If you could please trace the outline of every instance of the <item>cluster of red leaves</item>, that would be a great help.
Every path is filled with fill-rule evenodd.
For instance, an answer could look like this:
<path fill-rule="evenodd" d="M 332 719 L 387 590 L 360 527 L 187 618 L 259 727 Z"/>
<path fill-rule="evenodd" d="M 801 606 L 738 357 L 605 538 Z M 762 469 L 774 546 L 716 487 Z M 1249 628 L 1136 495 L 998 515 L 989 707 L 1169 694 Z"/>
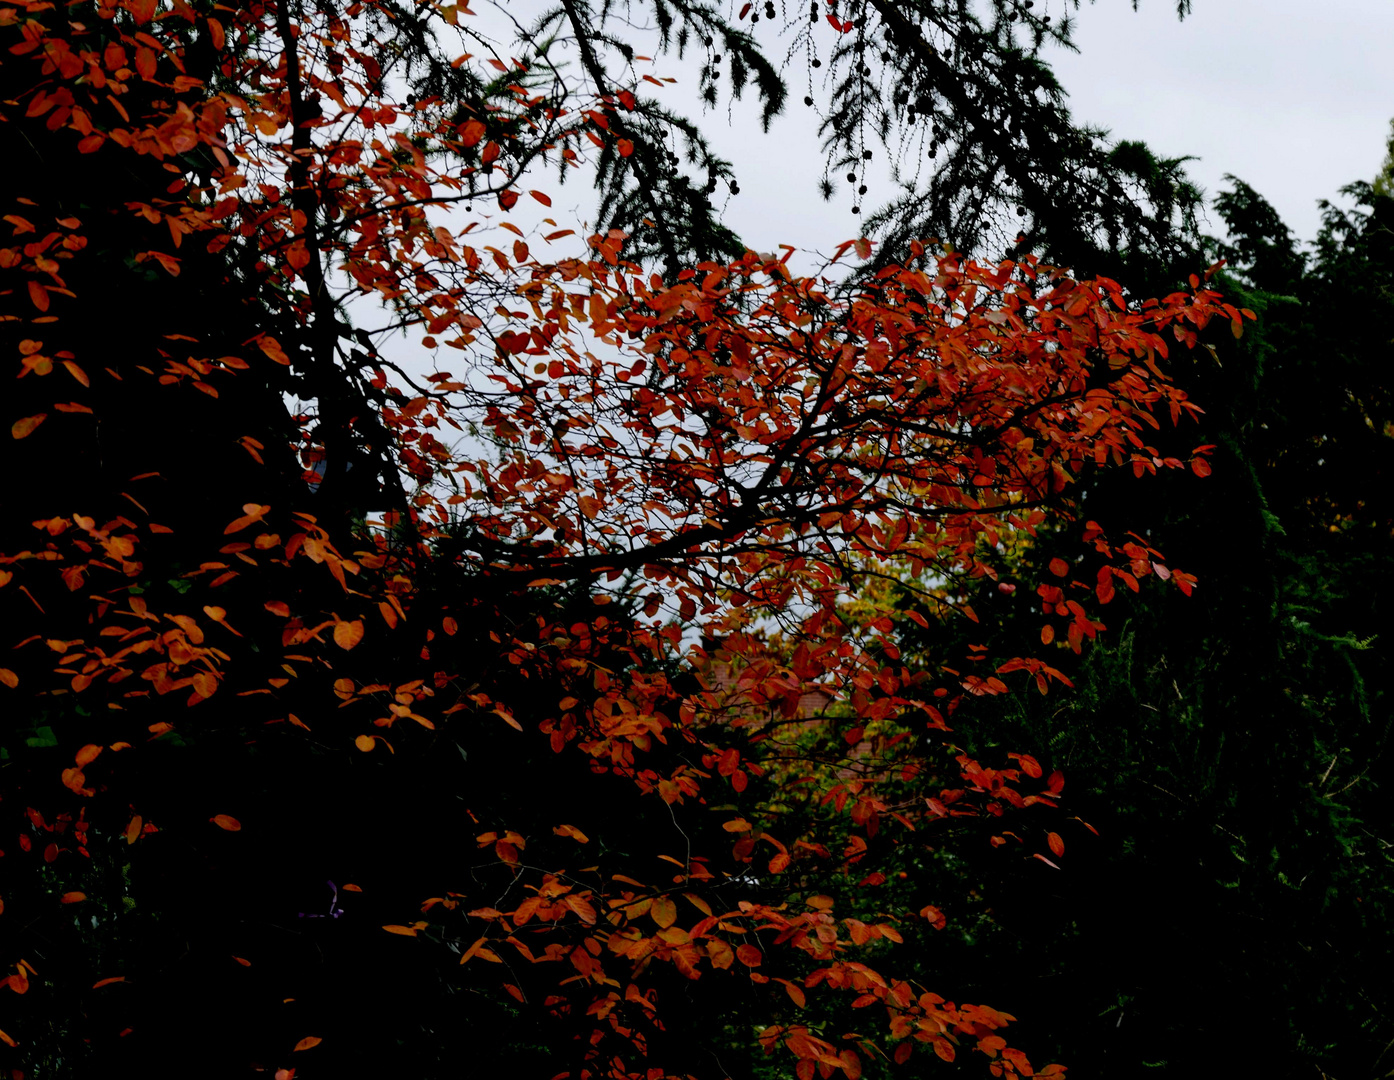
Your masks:
<path fill-rule="evenodd" d="M 731 265 L 701 264 L 667 283 L 625 262 L 622 235 L 595 236 L 585 257 L 540 260 L 519 230 L 511 246 L 474 248 L 442 210 L 479 194 L 482 175 L 503 177 L 498 203 L 511 208 L 526 136 L 574 161 L 577 132 L 603 144 L 614 102 L 542 111 L 521 85 L 505 89 L 508 106 L 464 116 L 437 100 L 391 101 L 381 47 L 364 30 L 373 6 L 308 9 L 298 26 L 277 6 L 218 7 L 219 18 L 139 0 L 97 6 L 101 34 L 38 0 L 7 1 L 0 9 L 8 56 L 37 65 L 24 116 L 73 137 L 77 154 L 133 154 L 168 163 L 174 181 L 124 211 L 168 228 L 169 246 L 140 256 L 177 276 L 184 243 L 245 251 L 292 329 L 243 341 L 240 356 L 163 355 L 137 367 L 164 385 L 218 398 L 220 381 L 287 367 L 360 388 L 407 484 L 393 518 L 411 541 L 347 533 L 300 509 L 232 499 L 221 547 L 185 553 L 183 607 L 153 611 L 133 588 L 145 574 L 142 547 L 181 524 L 68 514 L 35 521 L 35 543 L 0 555 L 0 586 L 22 591 L 40 613 L 49 594 L 92 598 L 69 634 L 21 635 L 17 645 L 54 654 L 33 687 L 0 668 L 12 693 L 100 699 L 123 737 L 74 749 L 52 812 L 27 812 L 47 865 L 71 834 L 77 857 L 118 756 L 174 729 L 168 718 L 145 724 L 141 706 L 177 693 L 188 707 L 234 693 L 272 719 L 309 730 L 290 705 L 309 693 L 364 720 L 333 735 L 367 753 L 394 750 L 394 723 L 434 731 L 454 718 L 522 727 L 519 705 L 431 656 L 465 619 L 495 619 L 496 660 L 554 691 L 555 707 L 535 725 L 551 746 L 674 806 L 747 785 L 779 764 L 732 748 L 728 730 L 798 714 L 800 698 L 816 685 L 855 719 L 846 736 L 826 724 L 828 740 L 858 771 L 808 777 L 851 832 L 844 849 L 737 818 L 730 854 L 685 853 L 670 884 L 617 875 L 583 887 L 561 867 L 527 868 L 520 858 L 530 838 L 502 823 L 478 837 L 523 899 L 507 912 L 453 893 L 424 904 L 474 921 L 460 961 L 498 962 L 503 951 L 561 971 L 543 1007 L 594 1021 L 581 1075 L 652 1076 L 644 1031 L 662 1020 L 644 973 L 665 963 L 690 980 L 739 970 L 754 984 L 776 983 L 797 1008 L 820 985 L 886 1010 L 882 1035 L 852 1033 L 853 1050 L 797 1022 L 767 1026 L 760 1041 L 793 1054 L 799 1078 L 860 1075 L 865 1053 L 904 1063 L 917 1041 L 949 1060 L 964 1041 L 986 1055 L 994 1075 L 1033 1075 L 1029 1061 L 998 1034 L 1013 1017 L 979 1005 L 958 1005 L 852 958 L 873 941 L 900 941 L 904 925 L 944 926 L 935 907 L 869 922 L 835 917 L 821 894 L 803 907 L 711 902 L 768 845 L 761 871 L 883 875 L 862 863 L 884 818 L 913 829 L 950 817 L 1056 805 L 1059 774 L 1028 793 L 1039 764 L 994 770 L 961 756 L 961 787 L 916 790 L 913 811 L 880 798 L 879 781 L 917 782 L 916 762 L 854 760 L 866 725 L 944 728 L 963 696 L 1006 692 L 1003 676 L 1023 670 L 1042 690 L 1061 673 L 1041 658 L 1007 658 L 992 676 L 917 677 L 902 663 L 890 615 L 857 626 L 839 611 L 859 579 L 894 577 L 935 617 L 976 616 L 954 584 L 998 573 L 988 553 L 1008 534 L 1033 534 L 1087 468 L 1182 468 L 1147 442 L 1148 430 L 1196 411 L 1161 368 L 1169 337 L 1190 346 L 1212 318 L 1241 316 L 1205 287 L 1134 307 L 1111 281 L 1081 282 L 1029 262 L 984 266 L 920 249 L 854 290 L 791 274 L 784 259 L 751 253 Z M 62 272 L 85 248 L 80 222 L 13 208 L 1 257 L 8 319 L 25 323 L 17 375 L 44 378 L 62 370 L 86 391 L 98 360 L 63 348 L 60 315 L 82 310 Z M 404 390 L 390 385 L 387 364 L 341 354 L 331 269 L 426 332 L 425 346 L 459 349 L 462 366 Z M 1192 580 L 1140 541 L 1113 545 L 1093 526 L 1085 538 L 1107 562 L 1091 586 L 1058 559 L 1037 593 L 1075 651 L 1102 628 L 1090 608 L 1153 574 L 1189 590 Z M 452 564 L 473 576 L 492 606 L 438 617 L 418 608 L 419 583 L 457 518 L 470 529 Z M 575 582 L 643 618 L 507 621 L 500 612 L 551 585 Z M 336 416 L 325 393 L 316 443 L 298 448 L 327 485 L 355 415 Z M 361 667 L 351 650 L 393 633 L 411 642 L 412 662 Z M 735 658 L 733 678 L 718 679 L 685 632 L 696 625 Z M 102 807 L 129 846 L 155 830 L 134 808 Z M 682 693 L 659 670 L 676 655 L 699 672 L 700 689 Z M 194 51 L 212 48 L 221 90 L 186 72 Z M 489 445 L 470 454 L 442 439 L 443 425 L 480 432 Z M 12 439 L 32 438 L 47 411 L 13 420 Z M 94 398 L 52 406 L 57 413 L 98 413 Z M 788 648 L 767 649 L 759 630 L 780 625 Z M 554 822 L 554 835 L 586 843 L 580 828 Z M 788 978 L 759 970 L 775 949 Z M 602 650 L 629 658 L 622 671 L 598 662 Z M 241 445 L 259 464 L 266 446 L 247 435 Z M 430 921 L 385 928 L 418 937 Z M 235 832 L 238 819 L 219 812 L 210 821 Z M 9 989 L 28 987 L 22 958 Z"/>

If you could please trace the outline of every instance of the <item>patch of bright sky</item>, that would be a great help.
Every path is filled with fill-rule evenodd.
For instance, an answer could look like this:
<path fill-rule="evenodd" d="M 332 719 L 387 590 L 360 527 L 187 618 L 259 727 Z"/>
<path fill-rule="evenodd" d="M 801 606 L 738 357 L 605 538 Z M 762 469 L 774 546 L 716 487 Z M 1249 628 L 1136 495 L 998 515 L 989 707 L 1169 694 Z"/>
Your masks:
<path fill-rule="evenodd" d="M 1173 0 L 1142 0 L 1136 13 L 1128 0 L 1101 0 L 1083 5 L 1075 17 L 1077 53 L 1055 48 L 1046 54 L 1066 90 L 1077 122 L 1108 129 L 1112 138 L 1144 140 L 1160 156 L 1195 156 L 1187 170 L 1213 199 L 1228 172 L 1244 180 L 1273 204 L 1299 239 L 1313 239 L 1320 225 L 1319 199 L 1337 200 L 1339 188 L 1357 179 L 1372 179 L 1383 157 L 1394 105 L 1389 73 L 1394 70 L 1394 1 L 1374 0 L 1195 0 L 1192 14 L 1178 21 Z M 773 251 L 781 242 L 828 252 L 859 229 L 846 192 L 825 204 L 815 190 L 823 169 L 816 111 L 801 104 L 806 80 L 801 56 L 786 70 L 791 102 L 767 135 L 759 130 L 752 101 L 713 110 L 704 128 L 722 154 L 737 163 L 741 193 L 726 204 L 726 222 L 756 248 Z M 669 92 L 680 103 L 695 83 L 688 76 Z M 1042 0 L 1038 10 L 1060 16 L 1066 11 L 1060 0 Z M 872 179 L 867 204 L 893 189 Z M 1212 213 L 1210 226 L 1218 233 L 1223 225 Z"/>
<path fill-rule="evenodd" d="M 1101 0 L 1080 10 L 1075 38 L 1079 53 L 1057 50 L 1048 57 L 1069 95 L 1076 120 L 1110 129 L 1115 138 L 1141 139 L 1160 155 L 1195 155 L 1188 172 L 1212 195 L 1221 189 L 1226 172 L 1240 178 L 1270 201 L 1299 239 L 1311 240 L 1320 226 L 1318 199 L 1338 200 L 1338 189 L 1354 180 L 1372 180 L 1384 156 L 1394 104 L 1394 3 L 1389 0 L 1194 0 L 1193 13 L 1178 22 L 1172 0 L 1142 0 L 1136 13 L 1126 0 Z"/>

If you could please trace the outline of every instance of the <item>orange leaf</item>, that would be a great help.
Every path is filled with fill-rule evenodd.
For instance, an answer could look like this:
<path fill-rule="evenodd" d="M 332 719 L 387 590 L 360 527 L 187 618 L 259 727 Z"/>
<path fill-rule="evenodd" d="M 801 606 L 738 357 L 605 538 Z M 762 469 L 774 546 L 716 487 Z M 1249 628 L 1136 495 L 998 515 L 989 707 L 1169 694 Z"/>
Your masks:
<path fill-rule="evenodd" d="M 649 912 L 653 920 L 660 928 L 665 929 L 673 925 L 676 920 L 677 914 L 676 905 L 672 899 L 666 896 L 655 899 L 652 903 Z"/>
<path fill-rule="evenodd" d="M 543 192 L 532 190 L 529 193 L 533 199 L 545 206 L 552 206 L 552 200 Z"/>
<path fill-rule="evenodd" d="M 622 138 L 617 141 L 617 148 L 620 156 L 626 158 L 632 155 L 634 148 L 632 140 Z"/>
<path fill-rule="evenodd" d="M 346 650 L 352 649 L 364 638 L 364 627 L 361 619 L 350 621 L 342 621 L 336 624 L 333 633 L 335 643 L 340 647 Z"/>
<path fill-rule="evenodd" d="M 17 440 L 27 437 L 46 419 L 46 413 L 41 413 L 18 420 L 12 426 L 12 437 Z"/>
<path fill-rule="evenodd" d="M 47 311 L 50 305 L 47 289 L 40 283 L 31 279 L 27 284 L 29 295 L 35 307 L 42 311 Z"/>
<path fill-rule="evenodd" d="M 79 903 L 84 901 L 88 898 L 85 893 L 80 891 L 71 891 L 63 894 L 60 899 L 60 904 L 70 904 Z"/>
<path fill-rule="evenodd" d="M 1058 577 L 1063 577 L 1067 575 L 1069 571 L 1069 566 L 1063 559 L 1056 557 L 1051 560 L 1049 564 L 1049 569 L 1051 573 Z"/>
<path fill-rule="evenodd" d="M 743 944 L 737 948 L 736 953 L 737 958 L 745 965 L 752 968 L 759 966 L 762 962 L 762 955 L 758 949 L 752 945 L 748 944 Z"/>
<path fill-rule="evenodd" d="M 232 958 L 241 965 L 245 967 L 250 967 L 251 963 L 250 961 L 238 956 L 233 956 Z"/>
<path fill-rule="evenodd" d="M 18 677 L 15 672 L 7 668 L 0 668 L 0 682 L 11 688 L 17 687 Z"/>
<path fill-rule="evenodd" d="M 363 752 L 371 752 L 374 748 L 374 739 L 371 735 L 361 734 L 355 738 L 355 746 Z"/>
<path fill-rule="evenodd" d="M 77 751 L 75 758 L 76 765 L 80 768 L 85 766 L 95 759 L 101 754 L 104 748 L 100 745 L 94 744 L 87 744 Z"/>
<path fill-rule="evenodd" d="M 1048 843 L 1051 850 L 1057 857 L 1063 856 L 1065 846 L 1062 838 L 1055 832 L 1048 833 Z"/>
<path fill-rule="evenodd" d="M 122 983 L 126 982 L 126 977 L 108 977 L 100 980 L 93 984 L 92 989 L 97 989 L 115 983 Z"/>
<path fill-rule="evenodd" d="M 393 924 L 391 925 L 385 925 L 381 928 L 390 933 L 405 936 L 417 936 L 417 931 L 415 928 L 408 926 Z"/>
<path fill-rule="evenodd" d="M 222 814 L 218 814 L 209 819 L 213 823 L 219 827 L 227 831 L 239 831 L 242 827 L 240 822 L 236 819 L 228 815 Z"/>
<path fill-rule="evenodd" d="M 275 362 L 284 365 L 289 365 L 289 358 L 275 338 L 267 336 L 263 336 L 258 343 L 263 353 Z"/>
<path fill-rule="evenodd" d="M 295 1046 L 293 1052 L 307 1050 L 319 1045 L 323 1041 L 321 1037 L 312 1036 L 308 1036 L 299 1040 Z"/>
<path fill-rule="evenodd" d="M 476 940 L 462 955 L 459 963 L 462 965 L 472 958 L 481 951 L 487 939 L 487 934 Z M 384 929 L 391 929 L 389 926 Z"/>

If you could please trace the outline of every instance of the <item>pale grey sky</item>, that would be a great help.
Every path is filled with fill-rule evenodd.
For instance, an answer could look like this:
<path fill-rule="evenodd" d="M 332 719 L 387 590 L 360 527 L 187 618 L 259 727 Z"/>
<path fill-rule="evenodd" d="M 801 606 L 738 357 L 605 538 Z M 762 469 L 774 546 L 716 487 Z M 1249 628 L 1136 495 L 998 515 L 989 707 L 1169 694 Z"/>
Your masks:
<path fill-rule="evenodd" d="M 1270 199 L 1300 240 L 1313 238 L 1319 224 L 1318 199 L 1336 197 L 1339 188 L 1352 180 L 1372 178 L 1382 158 L 1394 101 L 1394 0 L 1195 0 L 1193 14 L 1178 22 L 1173 0 L 1142 0 L 1136 13 L 1128 0 L 1100 0 L 1083 6 L 1077 16 L 1078 54 L 1057 50 L 1049 55 L 1079 121 L 1111 129 L 1113 137 L 1145 140 L 1159 155 L 1196 155 L 1189 172 L 1213 197 L 1226 173 L 1234 173 Z M 704 127 L 722 154 L 737 163 L 741 194 L 727 204 L 727 220 L 753 247 L 772 251 L 780 242 L 827 251 L 859 230 L 846 196 L 824 204 L 815 190 L 823 165 L 813 111 L 802 106 L 801 67 L 790 71 L 791 103 L 766 136 L 754 122 L 754 103 L 742 103 L 710 113 Z M 670 58 L 660 58 L 654 69 L 680 77 L 680 84 L 659 95 L 686 108 L 694 78 Z M 578 184 L 565 198 L 581 215 L 588 214 L 593 205 Z M 1040 0 L 1045 13 L 1063 7 L 1058 0 Z M 875 182 L 865 202 L 874 207 L 878 189 Z"/>
<path fill-rule="evenodd" d="M 1356 179 L 1372 179 L 1383 157 L 1394 101 L 1394 0 L 1195 0 L 1192 14 L 1179 23 L 1171 0 L 1142 0 L 1135 14 L 1127 0 L 1100 0 L 1080 10 L 1077 35 L 1079 54 L 1058 53 L 1051 58 L 1079 120 L 1109 128 L 1117 138 L 1140 138 L 1161 154 L 1198 156 L 1189 171 L 1210 193 L 1217 190 L 1225 173 L 1235 174 L 1268 198 L 1301 239 L 1313 238 L 1319 225 L 1318 198 L 1335 198 L 1338 188 Z"/>

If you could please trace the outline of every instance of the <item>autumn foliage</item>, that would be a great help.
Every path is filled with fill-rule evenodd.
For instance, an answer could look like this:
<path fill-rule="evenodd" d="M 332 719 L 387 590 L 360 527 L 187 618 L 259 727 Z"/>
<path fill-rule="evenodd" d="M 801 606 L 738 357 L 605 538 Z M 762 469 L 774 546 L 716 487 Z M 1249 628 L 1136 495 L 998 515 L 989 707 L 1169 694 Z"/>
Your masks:
<path fill-rule="evenodd" d="M 138 0 L 71 7 L 0 3 L 6 146 L 27 137 L 44 168 L 96 172 L 46 184 L 41 167 L 5 178 L 0 335 L 19 379 L 5 397 L 10 471 L 0 546 L 6 715 L 38 748 L 3 769 L 7 1063 L 26 1076 L 50 1038 L 87 1040 L 102 1055 L 158 1026 L 203 973 L 247 1026 L 221 1044 L 280 1077 L 353 1052 L 349 1026 L 293 1029 L 238 998 L 240 971 L 270 971 L 262 994 L 290 999 L 294 960 L 270 930 L 234 955 L 233 928 L 200 926 L 189 967 L 83 968 L 84 930 L 57 913 L 120 903 L 122 866 L 149 872 L 174 924 L 204 901 L 174 885 L 174 855 L 253 894 L 296 858 L 330 866 L 329 909 L 295 913 L 335 929 L 377 912 L 362 979 L 386 980 L 403 953 L 449 968 L 435 977 L 524 1022 L 550 1050 L 549 1076 L 722 1075 L 718 1063 L 693 1055 L 681 1014 L 740 990 L 747 1039 L 806 1079 L 975 1051 L 993 1076 L 1060 1074 L 1009 1043 L 1010 1014 L 898 972 L 896 946 L 947 925 L 933 902 L 911 910 L 876 900 L 887 843 L 914 844 L 955 819 L 980 816 L 1049 874 L 1066 855 L 1062 772 L 1023 753 L 988 763 L 942 747 L 965 700 L 1067 683 L 1051 656 L 1095 637 L 1114 592 L 1159 577 L 1189 593 L 1194 580 L 1137 536 L 1111 536 L 1083 521 L 1078 559 L 1023 581 L 1009 558 L 1045 524 L 1075 521 L 1071 485 L 1089 469 L 1208 471 L 1205 446 L 1180 459 L 1154 447 L 1154 432 L 1198 411 L 1166 375 L 1169 348 L 1194 346 L 1210 321 L 1243 318 L 1207 286 L 1138 304 L 1110 280 L 1081 281 L 1028 259 L 987 267 L 927 244 L 855 286 L 792 274 L 786 253 L 695 265 L 666 280 L 627 260 L 623 234 L 569 241 L 567 228 L 470 219 L 469 200 L 547 207 L 546 193 L 519 189 L 531 160 L 580 161 L 623 120 L 622 99 L 537 109 L 522 73 L 503 71 L 472 99 L 444 94 L 470 57 L 441 65 L 442 96 L 398 99 L 383 34 L 418 35 L 392 6 L 192 5 Z M 341 817 L 390 818 L 389 791 L 408 792 L 462 753 L 467 777 L 446 803 L 457 818 L 412 873 L 438 896 L 394 897 L 403 871 Z M 900 619 L 928 628 L 980 617 L 964 596 L 982 578 L 1042 615 L 1039 655 L 902 657 Z M 374 301 L 422 341 L 411 362 L 381 354 L 346 321 Z M 356 769 L 365 803 L 308 819 L 292 791 Z M 427 4 L 421 25 L 456 26 L 467 8 Z M 38 928 L 69 943 L 51 975 Z M 892 586 L 908 603 L 847 607 Z M 286 785 L 238 788 L 241 768 Z"/>

